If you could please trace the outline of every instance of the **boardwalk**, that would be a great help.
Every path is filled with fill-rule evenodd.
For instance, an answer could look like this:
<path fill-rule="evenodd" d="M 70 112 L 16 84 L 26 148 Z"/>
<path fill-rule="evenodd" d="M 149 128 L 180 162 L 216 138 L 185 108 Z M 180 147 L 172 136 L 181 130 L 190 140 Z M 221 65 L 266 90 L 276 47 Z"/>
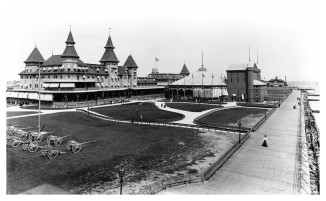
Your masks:
<path fill-rule="evenodd" d="M 299 131 L 299 109 L 293 109 L 293 105 L 297 103 L 297 99 L 300 95 L 300 91 L 294 91 L 283 103 L 257 131 L 252 133 L 251 137 L 208 182 L 175 187 L 162 191 L 161 194 L 297 194 L 297 154 L 297 138 Z M 268 141 L 268 147 L 261 146 L 265 133 L 267 135 Z"/>

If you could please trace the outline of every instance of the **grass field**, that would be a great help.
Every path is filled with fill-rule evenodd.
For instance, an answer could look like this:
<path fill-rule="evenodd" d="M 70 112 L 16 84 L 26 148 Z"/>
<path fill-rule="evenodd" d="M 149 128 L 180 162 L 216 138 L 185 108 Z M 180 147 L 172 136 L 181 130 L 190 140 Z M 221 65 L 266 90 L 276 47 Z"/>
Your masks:
<path fill-rule="evenodd" d="M 9 117 L 17 116 L 24 115 L 32 114 L 36 114 L 39 112 L 33 112 L 29 111 L 23 112 L 25 111 L 20 112 L 16 111 L 18 112 L 11 111 L 9 112 L 7 112 L 6 116 Z"/>
<path fill-rule="evenodd" d="M 219 125 L 232 126 L 238 126 L 237 122 L 241 119 L 242 125 L 242 126 L 247 127 L 251 127 L 263 117 L 265 113 L 264 109 L 258 108 L 231 108 L 233 109 L 229 109 L 217 111 L 210 114 L 198 120 L 198 122 L 202 123 L 206 123 Z"/>
<path fill-rule="evenodd" d="M 179 128 L 127 124 L 110 122 L 93 118 L 88 118 L 86 114 L 75 112 L 66 112 L 47 115 L 43 115 L 41 125 L 45 124 L 45 130 L 50 131 L 54 131 L 56 135 L 62 136 L 68 134 L 74 135 L 64 139 L 63 143 L 57 148 L 62 151 L 65 151 L 65 145 L 68 140 L 73 139 L 80 142 L 96 140 L 96 142 L 85 145 L 80 153 L 74 154 L 69 152 L 58 156 L 56 159 L 51 160 L 42 156 L 40 151 L 33 153 L 26 152 L 22 150 L 22 146 L 14 148 L 7 147 L 7 194 L 15 194 L 45 183 L 53 184 L 73 193 L 88 193 L 98 189 L 107 193 L 118 192 L 118 183 L 117 172 L 120 164 L 124 164 L 126 171 L 125 179 L 126 183 L 137 182 L 149 177 L 150 172 L 157 171 L 163 174 L 171 174 L 177 171 L 185 169 L 204 157 L 211 154 L 209 150 L 203 150 L 205 144 L 198 136 L 194 130 Z M 29 117 L 7 120 L 7 124 L 26 126 L 36 126 L 38 121 L 38 116 Z M 199 150 L 195 159 L 189 163 L 188 152 L 193 152 Z M 39 145 L 45 145 L 47 141 L 43 140 Z"/>
<path fill-rule="evenodd" d="M 207 110 L 216 108 L 220 108 L 221 107 L 217 105 L 213 105 L 197 104 L 181 103 L 167 103 L 166 105 L 169 107 L 176 109 L 188 111 L 193 112 L 201 112 Z"/>
<path fill-rule="evenodd" d="M 114 106 L 97 108 L 93 108 L 92 111 L 115 118 L 115 119 L 124 120 L 130 120 L 133 118 L 138 121 L 140 115 L 142 115 L 142 121 L 159 122 L 167 121 L 166 122 L 172 121 L 176 121 L 180 120 L 184 118 L 184 115 L 158 109 L 153 103 L 143 102 L 145 103 L 139 103 L 127 104 L 118 106 Z"/>

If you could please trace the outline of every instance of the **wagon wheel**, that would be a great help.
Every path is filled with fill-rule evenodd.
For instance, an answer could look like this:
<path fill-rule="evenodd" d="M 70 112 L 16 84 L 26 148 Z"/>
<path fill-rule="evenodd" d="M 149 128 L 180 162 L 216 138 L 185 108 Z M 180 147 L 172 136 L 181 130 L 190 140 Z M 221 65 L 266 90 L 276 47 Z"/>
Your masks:
<path fill-rule="evenodd" d="M 69 140 L 66 145 L 66 150 L 69 151 L 71 150 L 71 145 L 73 141 L 74 140 Z"/>
<path fill-rule="evenodd" d="M 32 142 L 34 143 L 30 143 L 28 146 L 28 150 L 31 152 L 34 152 L 38 150 L 39 146 L 37 142 Z"/>
<path fill-rule="evenodd" d="M 47 156 L 49 153 L 49 149 L 42 149 L 42 156 Z"/>
<path fill-rule="evenodd" d="M 52 153 L 50 151 L 48 154 L 48 158 L 51 159 L 55 158 L 54 157 Z"/>
<path fill-rule="evenodd" d="M 62 141 L 62 138 L 57 138 L 59 139 L 55 142 L 57 142 L 57 146 L 61 145 Z"/>
<path fill-rule="evenodd" d="M 52 151 L 54 159 L 55 158 L 58 156 L 59 152 L 57 148 L 53 148 Z"/>
<path fill-rule="evenodd" d="M 22 141 L 18 140 L 15 139 L 11 141 L 10 146 L 13 147 L 17 147 L 22 143 L 20 142 Z"/>
<path fill-rule="evenodd" d="M 81 151 L 82 145 L 78 144 L 77 145 L 72 147 L 72 151 L 73 153 L 77 153 Z"/>
<path fill-rule="evenodd" d="M 22 138 L 26 139 L 28 135 L 28 132 L 23 132 L 21 135 Z"/>
<path fill-rule="evenodd" d="M 45 145 L 44 147 L 43 145 L 41 152 L 42 150 L 42 155 L 45 156 L 47 156 L 48 152 L 51 151 L 52 147 L 51 145 Z"/>
<path fill-rule="evenodd" d="M 43 134 L 40 134 L 36 136 L 35 141 L 38 142 L 42 141 L 43 137 Z"/>
<path fill-rule="evenodd" d="M 23 149 L 24 151 L 28 150 L 28 144 L 23 144 Z"/>
<path fill-rule="evenodd" d="M 50 145 L 51 145 L 51 140 L 52 142 L 53 135 L 51 135 L 47 137 L 47 144 Z"/>

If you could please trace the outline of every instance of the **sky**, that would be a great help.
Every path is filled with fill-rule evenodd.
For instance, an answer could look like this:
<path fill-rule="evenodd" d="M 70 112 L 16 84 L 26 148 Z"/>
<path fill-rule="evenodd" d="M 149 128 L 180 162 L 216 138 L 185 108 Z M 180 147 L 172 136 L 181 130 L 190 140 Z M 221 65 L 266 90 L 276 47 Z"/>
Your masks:
<path fill-rule="evenodd" d="M 6 80 L 19 80 L 18 73 L 25 69 L 24 62 L 36 45 L 46 61 L 52 54 L 63 54 L 70 25 L 76 43 L 75 47 L 82 61 L 86 63 L 98 63 L 104 52 L 104 48 L 109 35 L 109 27 L 117 56 L 120 61 L 119 65 L 123 65 L 130 53 L 139 67 L 137 76 L 145 76 L 150 73 L 155 65 L 155 56 L 159 59 L 157 66 L 160 72 L 179 73 L 185 61 L 190 72 L 195 72 L 200 68 L 202 61 L 202 50 L 204 57 L 204 66 L 212 73 L 226 75 L 226 70 L 231 63 L 249 62 L 249 45 L 251 60 L 256 62 L 258 53 L 262 79 L 270 79 L 276 76 L 283 79 L 286 75 L 288 81 L 304 80 L 309 81 L 318 81 L 321 67 L 320 62 L 320 8 L 316 5 L 290 4 L 282 3 L 268 4 L 255 1 L 250 5 L 249 1 L 224 4 L 219 1 L 117 1 L 80 1 L 67 2 L 60 0 L 56 1 L 14 1 L 6 4 L 5 25 L 6 69 Z"/>

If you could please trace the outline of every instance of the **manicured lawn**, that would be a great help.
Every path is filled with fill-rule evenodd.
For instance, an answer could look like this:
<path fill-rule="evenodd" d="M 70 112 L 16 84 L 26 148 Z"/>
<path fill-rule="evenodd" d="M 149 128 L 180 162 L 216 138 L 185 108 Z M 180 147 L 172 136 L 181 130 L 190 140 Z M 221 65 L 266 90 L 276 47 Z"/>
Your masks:
<path fill-rule="evenodd" d="M 165 122 L 180 120 L 184 118 L 184 115 L 158 109 L 153 103 L 149 103 L 145 102 L 146 103 L 139 103 L 127 104 L 118 106 L 114 106 L 98 108 L 93 108 L 92 111 L 115 118 L 115 119 L 124 120 L 131 120 L 133 117 L 136 121 L 137 120 L 142 116 L 142 121 L 159 122 L 167 121 Z"/>
<path fill-rule="evenodd" d="M 24 115 L 32 114 L 36 114 L 39 112 L 35 112 L 25 111 L 27 112 L 21 111 L 23 112 L 7 112 L 7 117 L 10 117 Z"/>
<path fill-rule="evenodd" d="M 200 112 L 211 109 L 215 108 L 219 108 L 221 106 L 216 105 L 212 105 L 198 104 L 181 103 L 167 103 L 166 105 L 169 107 L 177 109 L 182 110 L 193 112 Z"/>
<path fill-rule="evenodd" d="M 258 108 L 233 108 L 231 109 L 227 109 L 214 112 L 198 120 L 198 122 L 202 123 L 206 123 L 219 125 L 230 126 L 238 126 L 237 123 L 240 119 L 242 123 L 242 126 L 247 127 L 251 127 L 263 117 L 265 113 L 264 109 Z"/>
<path fill-rule="evenodd" d="M 48 183 L 57 186 L 74 193 L 86 193 L 99 186 L 104 186 L 119 189 L 117 174 L 120 163 L 123 164 L 126 171 L 125 179 L 126 183 L 135 182 L 142 180 L 148 176 L 149 171 L 159 171 L 163 173 L 172 173 L 191 165 L 187 156 L 188 151 L 200 150 L 205 144 L 196 137 L 195 131 L 190 129 L 118 123 L 110 122 L 90 117 L 89 119 L 84 113 L 74 112 L 65 112 L 42 116 L 42 124 L 46 125 L 44 130 L 49 131 L 54 131 L 56 135 L 61 136 L 69 134 L 74 135 L 63 139 L 63 144 L 58 147 L 59 150 L 64 151 L 66 142 L 71 139 L 81 142 L 96 140 L 96 142 L 85 144 L 80 152 L 75 154 L 68 152 L 59 156 L 55 159 L 51 160 L 42 156 L 40 150 L 34 153 L 23 151 L 22 146 L 14 148 L 7 147 L 7 194 L 16 194 L 44 183 Z M 37 126 L 38 116 L 29 117 L 7 120 L 7 124 L 15 125 L 19 125 L 23 127 L 32 126 Z M 47 140 L 42 140 L 39 145 L 45 145 Z M 204 151 L 205 155 L 210 152 Z M 124 114 L 128 111 L 124 109 Z"/>

